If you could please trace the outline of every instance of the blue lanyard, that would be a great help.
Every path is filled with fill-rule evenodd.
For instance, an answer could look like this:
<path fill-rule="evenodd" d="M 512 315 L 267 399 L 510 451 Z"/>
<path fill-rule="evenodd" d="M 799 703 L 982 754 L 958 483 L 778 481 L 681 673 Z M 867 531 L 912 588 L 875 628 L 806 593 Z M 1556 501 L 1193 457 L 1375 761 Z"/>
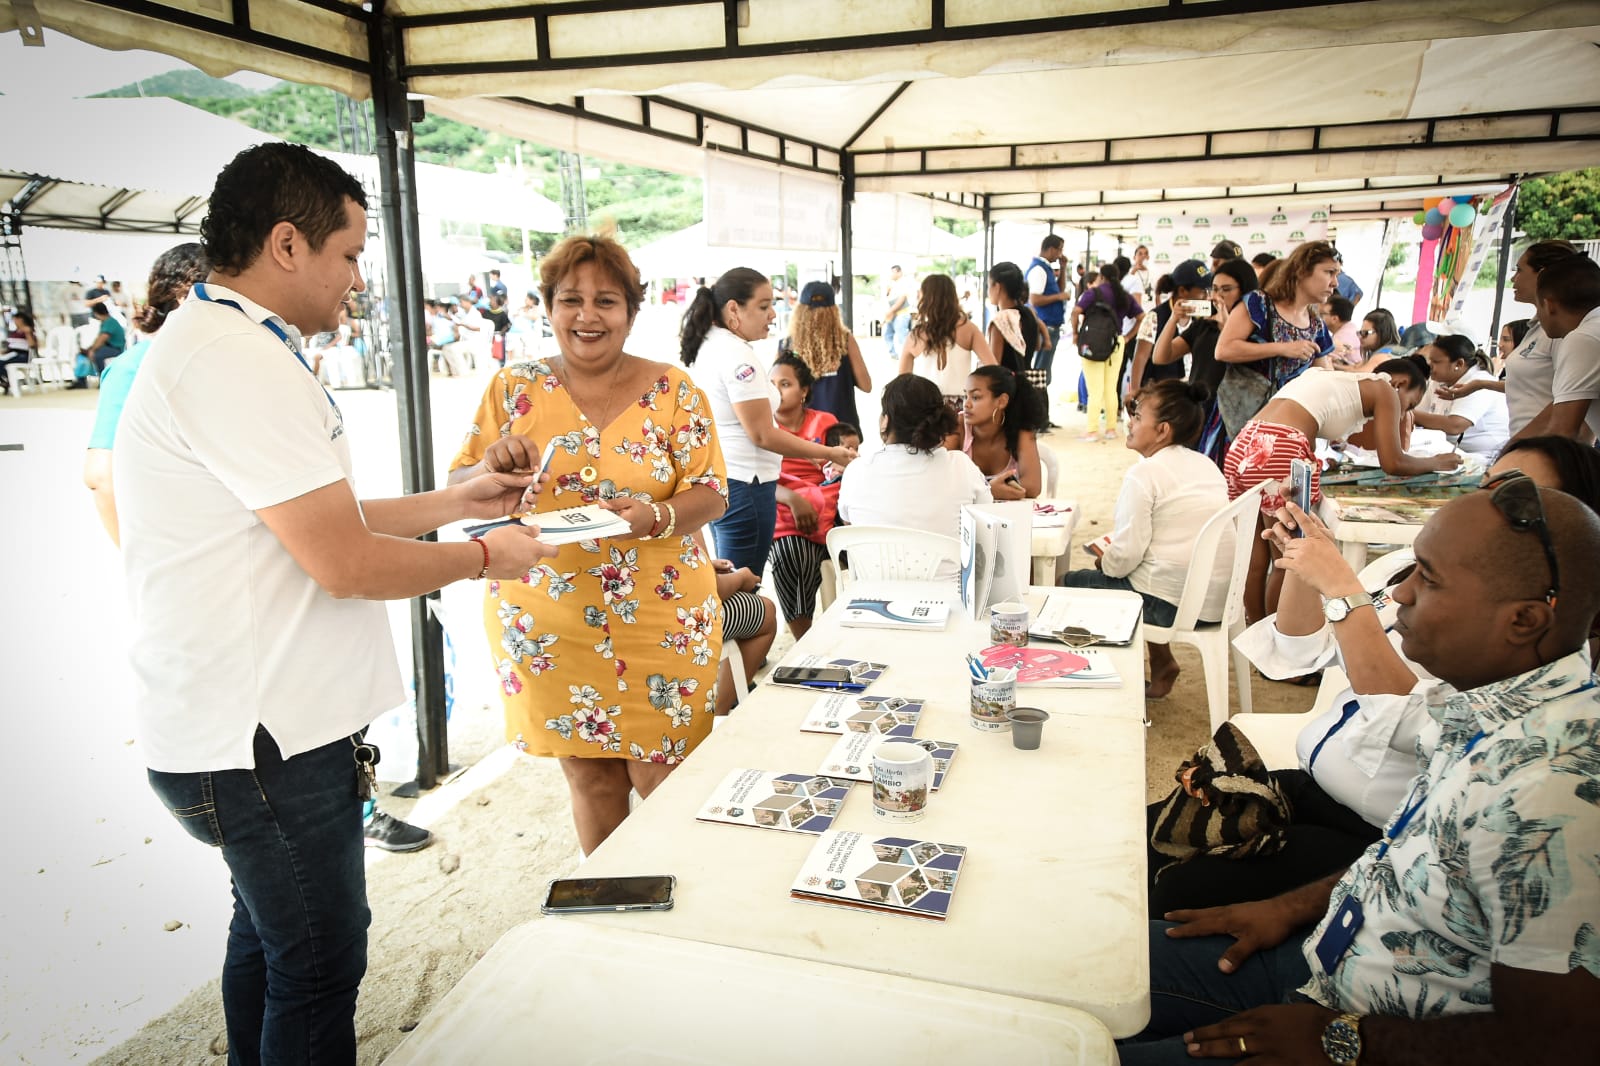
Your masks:
<path fill-rule="evenodd" d="M 273 334 L 295 357 L 317 383 L 332 408 L 337 412 L 337 405 L 331 395 L 316 377 L 315 372 L 300 350 L 281 327 L 269 318 L 256 323 Z M 237 301 L 215 298 L 208 293 L 203 283 L 198 283 L 192 286 L 192 292 L 199 300 L 231 308 L 255 322 Z"/>
<path fill-rule="evenodd" d="M 1315 746 L 1309 757 L 1307 765 L 1308 772 L 1314 771 L 1316 761 L 1326 743 L 1338 732 L 1343 728 L 1359 709 L 1359 702 L 1355 699 L 1351 699 L 1344 704 L 1339 721 L 1332 726 L 1318 742 Z"/>
<path fill-rule="evenodd" d="M 1399 837 L 1422 806 L 1426 803 L 1427 797 L 1414 798 L 1421 782 L 1412 788 L 1412 798 L 1408 798 L 1408 804 L 1392 827 L 1385 835 L 1384 840 L 1374 858 L 1381 859 L 1395 840 Z M 1460 757 L 1466 759 L 1478 742 L 1486 736 L 1485 730 L 1479 729 L 1468 742 Z"/>

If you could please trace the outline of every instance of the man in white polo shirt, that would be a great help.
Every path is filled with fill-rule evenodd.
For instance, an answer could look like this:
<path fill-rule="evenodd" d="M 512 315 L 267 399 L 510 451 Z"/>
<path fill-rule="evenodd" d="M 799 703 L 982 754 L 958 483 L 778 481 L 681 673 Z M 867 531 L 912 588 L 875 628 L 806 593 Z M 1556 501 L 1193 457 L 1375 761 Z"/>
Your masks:
<path fill-rule="evenodd" d="M 274 142 L 242 151 L 219 175 L 201 232 L 213 272 L 170 317 L 152 344 L 126 403 L 113 455 L 132 627 L 136 728 L 153 789 L 193 837 L 219 848 L 233 879 L 234 910 L 221 986 L 232 1062 L 355 1062 L 354 1004 L 366 963 L 367 909 L 361 819 L 360 733 L 377 714 L 404 699 L 382 599 L 417 597 L 463 577 L 518 579 L 552 550 L 539 542 L 532 527 L 507 526 L 469 543 L 439 543 L 414 539 L 449 522 L 512 512 L 536 474 L 488 475 L 435 492 L 396 499 L 357 501 L 342 416 L 301 355 L 302 336 L 335 329 L 344 298 L 365 288 L 357 265 L 366 237 L 365 196 L 359 184 L 338 166 L 300 146 Z"/>

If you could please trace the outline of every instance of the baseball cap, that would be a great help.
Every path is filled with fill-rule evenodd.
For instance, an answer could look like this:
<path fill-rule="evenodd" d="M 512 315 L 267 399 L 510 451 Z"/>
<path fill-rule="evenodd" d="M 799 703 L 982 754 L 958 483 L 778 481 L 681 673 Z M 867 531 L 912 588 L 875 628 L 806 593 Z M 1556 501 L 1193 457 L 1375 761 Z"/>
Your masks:
<path fill-rule="evenodd" d="M 1237 243 L 1227 240 L 1219 242 L 1210 252 L 1212 258 L 1216 259 L 1229 260 L 1242 257 L 1242 249 Z"/>
<path fill-rule="evenodd" d="M 1212 273 L 1208 265 L 1196 258 L 1179 263 L 1170 273 L 1172 283 L 1178 287 L 1208 289 L 1212 287 Z"/>
<path fill-rule="evenodd" d="M 835 305 L 834 293 L 830 285 L 822 281 L 813 281 L 807 283 L 803 288 L 800 295 L 800 304 L 810 307 L 831 307 Z"/>

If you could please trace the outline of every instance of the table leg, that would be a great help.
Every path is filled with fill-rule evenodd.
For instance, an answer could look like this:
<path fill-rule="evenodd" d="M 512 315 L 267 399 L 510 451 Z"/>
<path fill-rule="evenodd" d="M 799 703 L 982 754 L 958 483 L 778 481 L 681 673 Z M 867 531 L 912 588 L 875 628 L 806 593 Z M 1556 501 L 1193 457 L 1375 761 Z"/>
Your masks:
<path fill-rule="evenodd" d="M 1035 586 L 1053 586 L 1056 581 L 1057 558 L 1039 556 L 1032 559 L 1032 581 Z"/>
<path fill-rule="evenodd" d="M 1342 556 L 1358 574 L 1366 565 L 1368 560 L 1368 544 L 1362 541 L 1340 541 Z"/>

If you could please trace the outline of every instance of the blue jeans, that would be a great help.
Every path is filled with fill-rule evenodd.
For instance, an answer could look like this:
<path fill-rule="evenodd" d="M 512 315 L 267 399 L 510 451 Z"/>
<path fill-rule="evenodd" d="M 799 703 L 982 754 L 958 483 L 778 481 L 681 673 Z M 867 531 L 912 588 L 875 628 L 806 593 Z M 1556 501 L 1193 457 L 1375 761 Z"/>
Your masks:
<path fill-rule="evenodd" d="M 896 357 L 900 354 L 900 349 L 908 335 L 911 318 L 909 314 L 903 313 L 888 320 L 884 325 L 884 338 L 890 354 Z"/>
<path fill-rule="evenodd" d="M 1046 329 L 1051 343 L 1048 349 L 1041 348 L 1035 352 L 1032 369 L 1043 369 L 1046 373 L 1045 382 L 1047 389 L 1053 379 L 1052 368 L 1058 345 L 1062 327 L 1058 325 L 1047 325 Z"/>
<path fill-rule="evenodd" d="M 1167 937 L 1165 932 L 1173 923 L 1154 921 L 1150 922 L 1151 1019 L 1144 1031 L 1118 1044 L 1121 1066 L 1164 1066 L 1197 1062 L 1186 1053 L 1181 1035 L 1196 1028 L 1219 1022 L 1237 1013 L 1255 1007 L 1304 1000 L 1295 992 L 1310 976 L 1302 952 L 1302 942 L 1311 932 L 1310 926 L 1291 937 L 1285 943 L 1251 956 L 1231 975 L 1217 969 L 1217 962 L 1234 941 L 1226 935 L 1182 940 Z M 1212 1059 L 1206 1062 L 1237 1061 Z"/>
<path fill-rule="evenodd" d="M 717 556 L 731 560 L 735 568 L 747 567 L 759 578 L 764 572 L 774 537 L 777 479 L 769 482 L 753 482 L 729 481 L 729 500 L 724 516 L 712 524 Z"/>
<path fill-rule="evenodd" d="M 345 737 L 285 761 L 265 728 L 258 728 L 254 741 L 255 768 L 185 773 L 147 772 L 153 790 L 192 837 L 219 848 L 232 876 L 234 907 L 222 977 L 222 992 L 231 1064 L 351 1064 L 356 1062 L 354 1012 L 359 984 L 365 972 L 370 911 L 366 899 L 362 813 L 351 741 Z"/>
<path fill-rule="evenodd" d="M 1110 577 L 1098 569 L 1073 570 L 1060 579 L 1059 585 L 1068 587 L 1136 591 L 1127 577 Z M 1144 601 L 1143 619 L 1146 624 L 1170 628 L 1175 620 L 1177 608 L 1175 604 L 1145 593 L 1139 593 Z"/>

